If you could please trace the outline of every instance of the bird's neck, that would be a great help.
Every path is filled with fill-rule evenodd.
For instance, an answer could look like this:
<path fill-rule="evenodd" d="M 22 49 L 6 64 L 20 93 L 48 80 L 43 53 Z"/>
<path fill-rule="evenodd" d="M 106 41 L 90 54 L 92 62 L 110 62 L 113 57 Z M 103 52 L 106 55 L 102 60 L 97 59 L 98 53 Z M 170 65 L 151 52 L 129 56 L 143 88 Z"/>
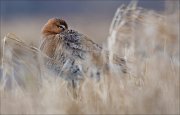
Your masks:
<path fill-rule="evenodd" d="M 43 34 L 42 37 L 44 39 L 48 39 L 53 38 L 57 35 L 55 34 Z"/>

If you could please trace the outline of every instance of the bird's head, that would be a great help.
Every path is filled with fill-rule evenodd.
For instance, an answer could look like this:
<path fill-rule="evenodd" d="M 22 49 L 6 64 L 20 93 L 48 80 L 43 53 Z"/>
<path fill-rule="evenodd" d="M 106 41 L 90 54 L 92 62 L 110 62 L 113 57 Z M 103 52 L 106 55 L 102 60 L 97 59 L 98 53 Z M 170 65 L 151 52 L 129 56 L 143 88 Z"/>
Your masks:
<path fill-rule="evenodd" d="M 53 19 L 49 19 L 47 23 L 46 23 L 42 29 L 42 34 L 43 36 L 54 35 L 58 34 L 68 29 L 68 25 L 67 24 L 64 20 L 56 18 L 51 18 Z"/>

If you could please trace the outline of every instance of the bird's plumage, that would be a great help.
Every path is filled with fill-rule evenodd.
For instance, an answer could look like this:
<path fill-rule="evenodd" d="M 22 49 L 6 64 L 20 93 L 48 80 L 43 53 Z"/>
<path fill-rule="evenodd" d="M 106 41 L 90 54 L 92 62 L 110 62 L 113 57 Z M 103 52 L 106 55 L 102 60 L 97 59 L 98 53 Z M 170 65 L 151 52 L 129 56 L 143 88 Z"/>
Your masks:
<path fill-rule="evenodd" d="M 86 71 L 87 66 L 86 66 L 88 61 L 94 57 L 96 58 L 101 56 L 102 48 L 102 47 L 84 35 L 74 30 L 68 30 L 68 26 L 66 22 L 64 20 L 58 19 L 50 19 L 45 25 L 42 30 L 42 33 L 43 41 L 40 47 L 41 51 L 51 58 L 51 60 L 47 60 L 46 63 L 47 67 L 53 71 L 60 76 L 65 78 L 66 79 L 74 80 L 81 79 L 83 75 Z M 119 64 L 120 66 L 125 65 L 125 61 L 121 58 L 114 56 L 114 59 L 115 63 Z M 62 24 L 65 28 L 63 29 L 58 27 Z M 106 53 L 106 56 L 108 56 L 108 53 Z"/>

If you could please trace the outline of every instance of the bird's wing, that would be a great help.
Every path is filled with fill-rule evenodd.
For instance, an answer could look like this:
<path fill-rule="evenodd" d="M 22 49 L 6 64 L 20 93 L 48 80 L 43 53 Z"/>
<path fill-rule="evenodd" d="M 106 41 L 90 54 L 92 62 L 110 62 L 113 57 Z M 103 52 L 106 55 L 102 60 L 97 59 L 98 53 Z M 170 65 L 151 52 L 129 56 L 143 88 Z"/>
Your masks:
<path fill-rule="evenodd" d="M 84 48 L 88 50 L 86 51 L 94 51 L 101 52 L 102 48 L 102 47 L 94 42 L 87 37 L 85 35 L 83 40 L 82 38 L 82 42 L 84 42 Z"/>
<path fill-rule="evenodd" d="M 71 48 L 75 50 L 79 50 L 87 52 L 97 51 L 101 51 L 102 47 L 95 43 L 94 42 L 84 35 L 73 30 L 66 30 L 68 31 L 64 31 L 62 34 L 61 32 L 60 36 L 63 40 L 64 38 L 64 42 L 67 47 L 67 48 Z"/>

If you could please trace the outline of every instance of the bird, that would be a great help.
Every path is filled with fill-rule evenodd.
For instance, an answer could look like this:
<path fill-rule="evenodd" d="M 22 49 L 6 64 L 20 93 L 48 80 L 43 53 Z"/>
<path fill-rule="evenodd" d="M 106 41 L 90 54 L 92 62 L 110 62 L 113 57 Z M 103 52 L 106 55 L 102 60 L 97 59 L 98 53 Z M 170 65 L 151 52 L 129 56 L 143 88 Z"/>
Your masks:
<path fill-rule="evenodd" d="M 87 72 L 88 67 L 87 66 L 87 62 L 97 65 L 91 60 L 101 58 L 101 54 L 103 49 L 100 45 L 91 40 L 90 38 L 83 34 L 78 32 L 78 31 L 70 29 L 68 29 L 68 25 L 65 20 L 58 18 L 52 18 L 47 21 L 47 22 L 43 27 L 41 31 L 42 37 L 42 42 L 40 46 L 40 48 L 41 52 L 49 57 L 49 59 L 45 61 L 45 63 L 48 68 L 59 76 L 60 76 L 71 82 L 73 87 L 75 87 L 78 81 L 84 79 L 83 75 Z M 125 60 L 122 58 L 117 57 L 119 56 L 114 56 L 114 61 L 115 63 L 119 63 L 120 66 L 125 66 Z M 100 79 L 100 71 L 97 70 L 95 73 L 96 75 L 96 79 Z M 123 73 L 126 73 L 126 68 L 122 69 Z M 92 71 L 89 75 L 93 76 Z M 106 56 L 108 56 L 108 52 L 106 52 Z"/>

